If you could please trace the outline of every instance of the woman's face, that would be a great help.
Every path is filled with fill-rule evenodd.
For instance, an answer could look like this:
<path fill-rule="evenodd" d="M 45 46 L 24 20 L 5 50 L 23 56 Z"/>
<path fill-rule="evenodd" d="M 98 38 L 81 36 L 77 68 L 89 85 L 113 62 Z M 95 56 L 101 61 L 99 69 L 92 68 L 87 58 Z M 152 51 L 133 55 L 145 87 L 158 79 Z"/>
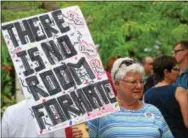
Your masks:
<path fill-rule="evenodd" d="M 128 102 L 139 100 L 142 96 L 143 95 L 143 91 L 144 85 L 141 73 L 137 72 L 128 72 L 124 78 L 123 79 L 116 82 L 115 81 L 115 86 L 118 92 L 119 96 L 123 96 L 121 98 L 127 101 Z"/>
<path fill-rule="evenodd" d="M 168 78 L 172 84 L 173 83 L 176 81 L 179 74 L 179 67 L 178 66 L 174 66 L 170 72 L 168 72 Z"/>

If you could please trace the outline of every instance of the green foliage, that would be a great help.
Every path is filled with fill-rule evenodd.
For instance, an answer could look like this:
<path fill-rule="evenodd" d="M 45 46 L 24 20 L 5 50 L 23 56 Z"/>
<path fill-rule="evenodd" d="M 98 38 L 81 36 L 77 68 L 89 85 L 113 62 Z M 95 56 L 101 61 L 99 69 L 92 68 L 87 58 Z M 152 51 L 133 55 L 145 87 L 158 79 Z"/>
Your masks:
<path fill-rule="evenodd" d="M 3 22 L 11 21 L 24 18 L 36 15 L 42 13 L 43 13 L 46 11 L 42 9 L 32 9 L 28 12 L 29 11 L 17 11 L 16 13 L 16 17 L 15 15 L 15 11 L 2 10 L 3 21 L 2 19 Z"/>
<path fill-rule="evenodd" d="M 13 95 L 11 91 L 13 91 L 14 85 L 13 85 L 15 80 L 12 78 L 9 71 L 5 69 L 2 69 L 1 72 L 2 76 L 0 77 L 2 78 L 1 83 L 1 102 L 2 100 L 1 107 L 2 105 L 1 116 L 2 114 L 7 107 L 11 105 L 16 103 L 15 95 Z"/>
<path fill-rule="evenodd" d="M 95 44 L 100 44 L 99 53 L 102 61 L 104 65 L 109 57 L 115 55 L 130 56 L 130 53 L 133 53 L 132 57 L 138 60 L 145 56 L 149 55 L 153 57 L 162 54 L 171 54 L 172 46 L 178 41 L 188 38 L 188 2 L 123 2 L 89 2 L 91 1 L 83 2 L 69 2 L 57 1 L 56 3 L 59 7 L 63 8 L 76 5 L 80 6 L 87 23 Z M 2 7 L 6 7 L 2 11 L 2 22 L 6 22 L 31 16 L 46 12 L 46 10 L 39 8 L 41 3 L 36 1 L 30 2 L 8 2 L 2 1 Z M 2 48 L 2 65 L 12 65 L 7 49 L 3 43 Z M 28 7 L 30 8 L 27 10 L 15 10 L 15 7 L 19 8 Z M 11 90 L 9 90 L 5 90 L 7 94 Z"/>
<path fill-rule="evenodd" d="M 161 54 L 171 54 L 172 47 L 174 43 L 182 39 L 187 39 L 188 23 L 187 17 L 186 15 L 188 7 L 188 3 L 182 2 L 148 2 L 111 2 L 107 3 L 103 3 L 100 8 L 100 10 L 98 10 L 90 16 L 96 17 L 94 16 L 98 15 L 96 19 L 93 24 L 89 24 L 90 29 L 93 35 L 95 42 L 101 45 L 99 52 L 102 59 L 103 63 L 106 63 L 106 59 L 110 56 L 119 54 L 123 56 L 128 56 L 128 51 L 132 50 L 135 54 L 135 58 L 139 59 L 147 55 L 154 56 Z M 114 32 L 116 32 L 116 36 L 114 41 Z M 182 24 L 182 19 L 185 21 Z M 169 13 L 173 13 L 172 15 Z"/>
<path fill-rule="evenodd" d="M 1 99 L 2 103 L 1 104 L 2 108 L 1 113 L 2 114 L 6 108 L 7 107 L 12 104 L 16 103 L 15 94 L 14 96 L 15 91 L 14 88 L 15 88 L 14 84 L 15 84 L 13 65 L 11 59 L 9 55 L 8 50 L 5 44 L 2 44 L 1 46 L 2 48 L 1 50 L 2 56 L 1 60 L 2 58 L 1 75 Z"/>

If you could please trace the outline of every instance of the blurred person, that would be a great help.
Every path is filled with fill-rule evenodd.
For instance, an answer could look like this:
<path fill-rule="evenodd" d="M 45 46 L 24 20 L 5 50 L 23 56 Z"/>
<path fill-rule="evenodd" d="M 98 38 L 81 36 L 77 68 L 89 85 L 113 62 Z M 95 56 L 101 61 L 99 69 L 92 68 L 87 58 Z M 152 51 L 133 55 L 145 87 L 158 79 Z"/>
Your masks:
<path fill-rule="evenodd" d="M 117 93 L 118 102 L 120 106 L 120 111 L 86 122 L 87 127 L 88 126 L 90 138 L 95 138 L 99 137 L 104 138 L 115 138 L 119 137 L 124 138 L 122 137 L 136 138 L 140 137 L 145 138 L 174 138 L 168 126 L 159 110 L 155 106 L 141 102 L 140 99 L 143 93 L 143 83 L 144 71 L 143 67 L 139 64 L 134 62 L 133 59 L 125 57 L 127 58 L 120 58 L 115 61 L 113 65 L 111 72 L 112 77 Z M 82 133 L 79 128 L 73 127 L 73 136 L 76 138 L 82 138 Z"/>
<path fill-rule="evenodd" d="M 145 80 L 144 89 L 144 93 L 149 89 L 155 85 L 156 83 L 157 85 L 157 80 L 155 78 L 153 73 L 152 75 L 151 75 Z"/>
<path fill-rule="evenodd" d="M 29 104 L 30 100 L 26 100 L 26 99 L 18 103 L 10 106 L 6 109 L 3 115 L 1 124 L 2 130 L 2 138 L 65 138 L 65 131 L 66 130 L 62 129 L 52 132 L 45 134 L 39 135 L 37 132 L 36 125 L 33 118 L 31 111 L 29 108 Z"/>
<path fill-rule="evenodd" d="M 144 85 L 144 92 L 153 86 L 154 86 L 155 82 L 156 83 L 154 79 L 153 72 L 153 58 L 149 56 L 145 57 L 144 57 L 142 61 L 142 62 L 144 69 L 145 74 L 144 77 L 145 84 Z"/>
<path fill-rule="evenodd" d="M 173 55 L 178 63 L 179 63 L 180 67 L 180 75 L 177 80 L 175 84 L 177 86 L 181 86 L 186 89 L 188 89 L 188 40 L 183 40 L 175 44 L 174 48 L 173 52 L 174 50 L 174 54 Z"/>
<path fill-rule="evenodd" d="M 107 76 L 112 87 L 114 94 L 117 95 L 117 92 L 114 87 L 111 76 L 111 71 L 113 64 L 115 61 L 116 60 L 121 57 L 119 56 L 114 56 L 110 57 L 107 61 L 106 68 L 105 68 Z"/>
<path fill-rule="evenodd" d="M 168 56 L 162 55 L 164 56 L 160 56 L 155 59 L 153 65 L 154 75 L 158 82 L 154 87 L 150 89 L 145 92 L 145 96 L 144 98 L 146 103 L 149 103 L 154 105 L 160 110 L 163 115 L 165 119 L 175 138 L 188 138 L 188 92 L 186 92 L 184 88 L 172 85 L 176 80 L 178 76 L 179 72 L 179 68 L 175 59 L 174 57 Z"/>
<path fill-rule="evenodd" d="M 144 80 L 146 80 L 151 74 L 152 76 L 153 68 L 153 58 L 149 56 L 148 56 L 144 58 L 142 62 L 143 64 L 145 74 L 144 75 Z"/>

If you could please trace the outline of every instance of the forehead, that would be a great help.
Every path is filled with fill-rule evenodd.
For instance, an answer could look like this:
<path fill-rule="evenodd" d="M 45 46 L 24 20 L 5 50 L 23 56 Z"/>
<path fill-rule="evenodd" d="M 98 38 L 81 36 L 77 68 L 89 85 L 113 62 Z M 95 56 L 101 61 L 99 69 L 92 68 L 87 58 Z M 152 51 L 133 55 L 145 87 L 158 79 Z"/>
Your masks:
<path fill-rule="evenodd" d="M 183 47 L 181 46 L 183 45 L 179 44 L 175 46 L 174 49 L 179 49 Z"/>
<path fill-rule="evenodd" d="M 173 67 L 179 68 L 179 64 L 177 64 Z"/>
<path fill-rule="evenodd" d="M 138 79 L 142 79 L 142 74 L 139 72 L 128 72 L 124 78 L 132 78 L 135 79 L 133 78 Z"/>
<path fill-rule="evenodd" d="M 151 57 L 147 57 L 145 60 L 146 63 L 151 62 L 153 62 L 153 59 Z"/>

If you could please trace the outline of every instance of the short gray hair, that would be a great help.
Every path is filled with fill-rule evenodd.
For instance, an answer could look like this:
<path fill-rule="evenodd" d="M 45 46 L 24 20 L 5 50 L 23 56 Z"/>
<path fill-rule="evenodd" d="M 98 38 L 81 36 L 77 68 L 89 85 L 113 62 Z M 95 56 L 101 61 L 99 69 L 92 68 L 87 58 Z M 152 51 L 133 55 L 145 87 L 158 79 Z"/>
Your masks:
<path fill-rule="evenodd" d="M 144 70 L 143 66 L 139 63 L 135 62 L 134 61 L 132 58 L 126 57 L 124 58 L 120 58 L 115 61 L 112 68 L 111 72 L 111 76 L 113 81 L 120 80 L 124 78 L 128 72 L 137 72 L 141 73 L 142 77 L 144 77 Z M 124 62 L 128 62 L 132 64 L 129 65 L 123 64 Z"/>

